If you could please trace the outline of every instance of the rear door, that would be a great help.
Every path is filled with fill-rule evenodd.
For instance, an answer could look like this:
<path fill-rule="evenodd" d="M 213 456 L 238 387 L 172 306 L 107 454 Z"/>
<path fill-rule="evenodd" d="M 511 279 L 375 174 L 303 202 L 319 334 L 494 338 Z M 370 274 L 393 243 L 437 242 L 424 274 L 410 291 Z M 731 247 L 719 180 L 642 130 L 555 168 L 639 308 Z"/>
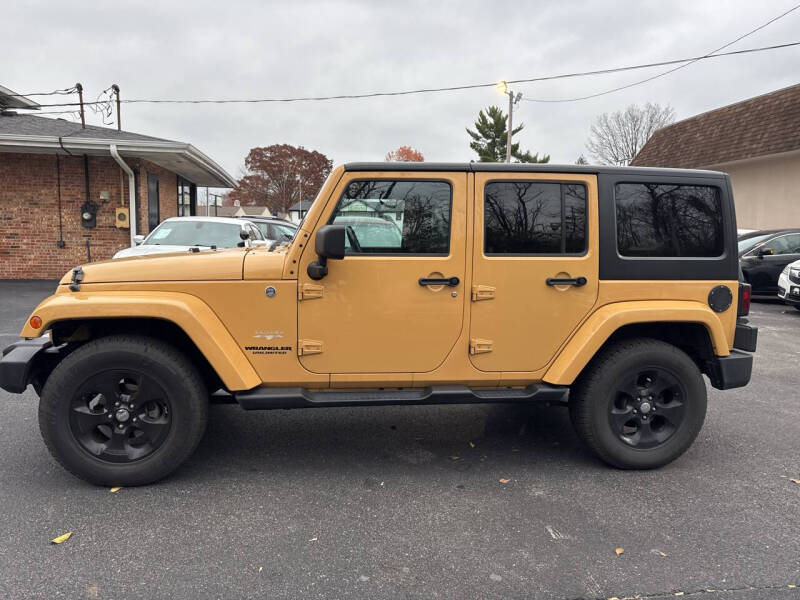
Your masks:
<path fill-rule="evenodd" d="M 473 255 L 473 281 L 471 309 L 470 358 L 475 367 L 484 371 L 535 371 L 545 366 L 594 305 L 598 291 L 597 187 L 596 176 L 584 174 L 512 173 L 476 172 L 475 177 L 475 241 Z"/>

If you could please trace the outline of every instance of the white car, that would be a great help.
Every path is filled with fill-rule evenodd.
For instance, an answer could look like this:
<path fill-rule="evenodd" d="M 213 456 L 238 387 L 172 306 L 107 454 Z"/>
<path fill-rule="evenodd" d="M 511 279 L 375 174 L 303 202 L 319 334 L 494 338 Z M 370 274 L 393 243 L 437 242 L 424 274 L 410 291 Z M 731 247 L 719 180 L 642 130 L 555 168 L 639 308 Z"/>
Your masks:
<path fill-rule="evenodd" d="M 778 283 L 778 295 L 786 304 L 791 305 L 800 311 L 800 259 L 787 265 L 779 276 Z"/>
<path fill-rule="evenodd" d="M 113 259 L 161 253 L 187 252 L 190 248 L 227 248 L 246 247 L 268 245 L 259 229 L 250 222 L 244 219 L 216 217 L 171 217 L 159 224 L 147 237 L 136 236 L 136 246 L 121 250 L 114 255 Z"/>

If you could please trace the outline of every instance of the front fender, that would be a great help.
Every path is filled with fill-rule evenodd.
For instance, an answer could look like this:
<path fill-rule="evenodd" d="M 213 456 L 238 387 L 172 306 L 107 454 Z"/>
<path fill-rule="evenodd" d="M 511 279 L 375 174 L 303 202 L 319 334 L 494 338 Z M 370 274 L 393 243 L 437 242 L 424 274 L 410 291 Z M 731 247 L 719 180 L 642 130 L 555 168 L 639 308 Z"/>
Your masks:
<path fill-rule="evenodd" d="M 32 338 L 40 336 L 58 321 L 111 318 L 150 318 L 167 320 L 181 328 L 195 344 L 215 370 L 227 388 L 232 391 L 250 389 L 259 385 L 261 380 L 234 339 L 211 308 L 196 296 L 173 292 L 98 292 L 80 293 L 58 293 L 44 300 L 31 314 L 42 318 L 42 326 L 37 329 L 32 328 L 29 320 L 22 329 L 20 336 Z"/>
<path fill-rule="evenodd" d="M 728 342 L 722 322 L 709 307 L 698 302 L 688 301 L 633 301 L 613 303 L 603 306 L 597 310 L 584 322 L 562 350 L 542 379 L 548 383 L 560 385 L 571 385 L 583 369 L 612 334 L 620 328 L 629 324 L 674 322 L 703 324 L 708 333 L 716 356 L 729 356 Z"/>

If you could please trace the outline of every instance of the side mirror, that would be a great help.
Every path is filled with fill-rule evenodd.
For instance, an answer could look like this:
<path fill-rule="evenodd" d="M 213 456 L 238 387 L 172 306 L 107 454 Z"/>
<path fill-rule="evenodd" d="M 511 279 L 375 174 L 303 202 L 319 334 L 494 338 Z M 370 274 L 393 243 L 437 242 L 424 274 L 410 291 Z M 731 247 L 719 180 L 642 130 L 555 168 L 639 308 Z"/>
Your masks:
<path fill-rule="evenodd" d="M 345 255 L 345 236 L 346 228 L 342 225 L 327 225 L 320 228 L 316 234 L 315 243 L 315 248 L 316 252 L 321 258 L 330 259 L 344 259 Z"/>
<path fill-rule="evenodd" d="M 250 235 L 249 232 L 243 229 L 241 229 L 239 235 L 239 236 L 242 240 L 246 240 L 249 239 Z"/>
<path fill-rule="evenodd" d="M 320 228 L 316 234 L 315 243 L 315 250 L 319 257 L 319 260 L 313 262 L 308 265 L 307 270 L 309 277 L 315 280 L 320 280 L 328 274 L 327 259 L 343 259 L 345 256 L 345 238 L 346 228 L 341 225 L 327 225 Z"/>
<path fill-rule="evenodd" d="M 765 256 L 770 256 L 774 255 L 774 250 L 771 248 L 766 247 L 762 247 L 758 249 L 757 254 L 758 258 L 762 258 Z"/>
<path fill-rule="evenodd" d="M 135 235 L 134 237 L 134 241 L 135 245 L 139 245 L 142 244 L 145 238 L 145 236 L 141 235 Z"/>

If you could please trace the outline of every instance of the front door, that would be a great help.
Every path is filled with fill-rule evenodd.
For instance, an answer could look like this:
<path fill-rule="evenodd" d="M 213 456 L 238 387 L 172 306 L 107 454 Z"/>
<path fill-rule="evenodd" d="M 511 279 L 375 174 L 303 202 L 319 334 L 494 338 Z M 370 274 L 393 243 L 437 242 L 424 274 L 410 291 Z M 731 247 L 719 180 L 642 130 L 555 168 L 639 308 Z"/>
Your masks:
<path fill-rule="evenodd" d="M 147 176 L 148 202 L 148 223 L 149 231 L 153 231 L 157 227 L 160 222 L 160 211 L 159 188 L 159 179 L 157 174 L 148 173 Z"/>
<path fill-rule="evenodd" d="M 441 364 L 451 351 L 462 330 L 464 313 L 463 299 L 467 226 L 466 173 L 407 172 L 387 174 L 345 173 L 320 219 L 319 225 L 330 223 L 346 226 L 347 255 L 343 260 L 328 260 L 328 275 L 319 281 L 311 280 L 305 270 L 308 262 L 316 258 L 311 240 L 302 257 L 298 281 L 299 288 L 298 351 L 302 365 L 314 373 L 410 373 L 431 371 Z M 442 284 L 446 278 L 454 285 Z"/>
<path fill-rule="evenodd" d="M 580 174 L 509 173 L 478 172 L 475 176 L 475 241 L 473 253 L 473 281 L 471 309 L 470 358 L 475 367 L 484 371 L 529 372 L 543 368 L 591 309 L 598 294 L 597 187 L 596 176 Z"/>

